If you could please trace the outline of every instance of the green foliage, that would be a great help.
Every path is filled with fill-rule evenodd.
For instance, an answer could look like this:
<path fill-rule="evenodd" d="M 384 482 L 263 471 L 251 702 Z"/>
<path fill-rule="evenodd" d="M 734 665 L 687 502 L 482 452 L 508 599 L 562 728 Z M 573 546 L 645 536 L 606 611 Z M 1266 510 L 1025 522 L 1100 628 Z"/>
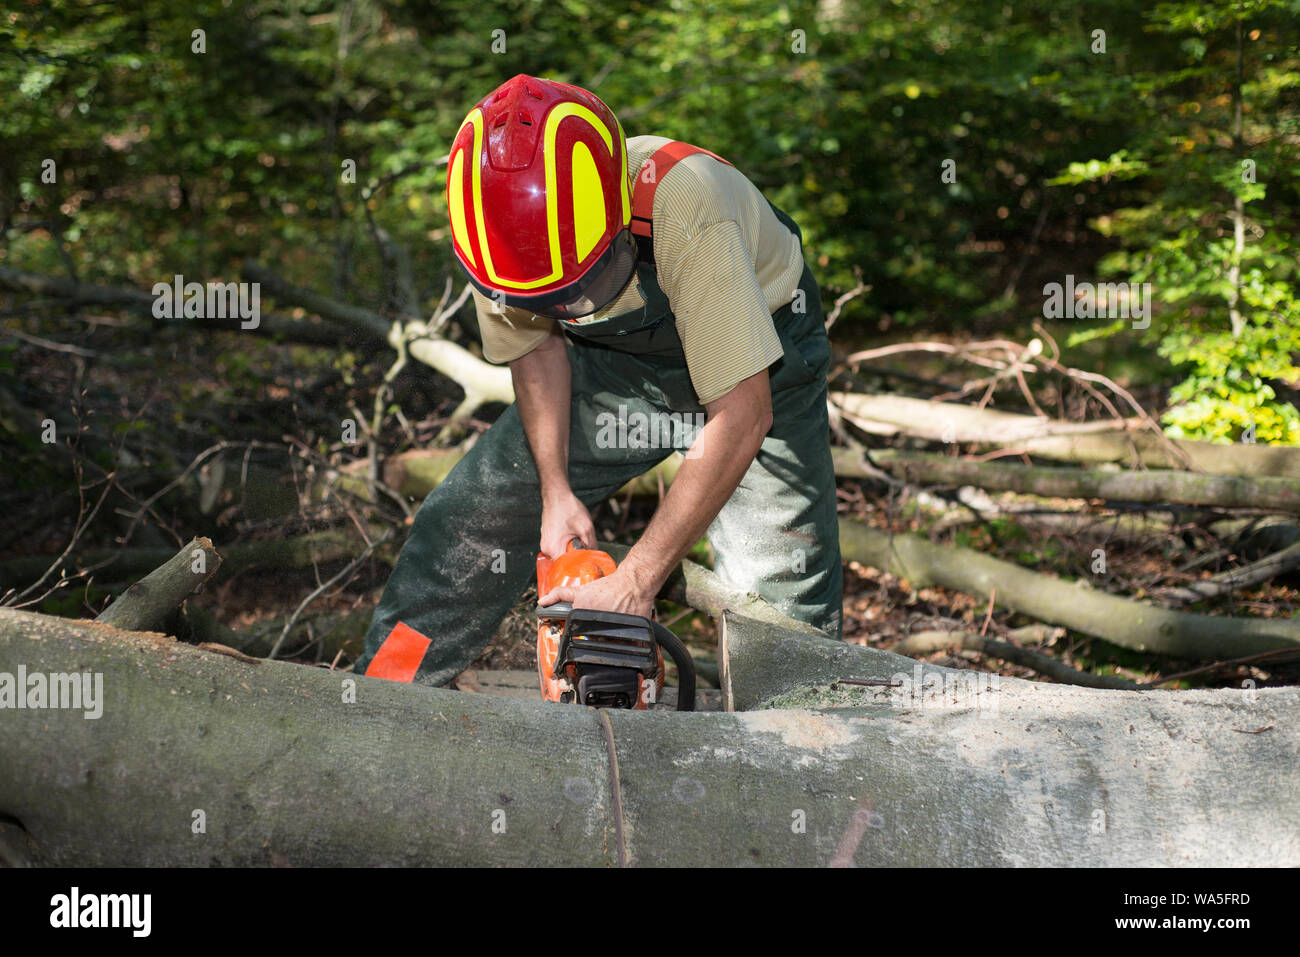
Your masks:
<path fill-rule="evenodd" d="M 1155 34 L 1197 33 L 1178 44 L 1183 58 L 1140 78 L 1149 93 L 1128 145 L 1105 160 L 1074 161 L 1053 182 L 1068 183 L 1142 177 L 1142 202 L 1095 218 L 1093 228 L 1122 245 L 1100 261 L 1101 271 L 1150 285 L 1159 310 L 1145 338 L 1185 376 L 1170 392 L 1171 406 L 1163 416 L 1169 435 L 1206 440 L 1300 443 L 1300 412 L 1279 391 L 1300 388 L 1300 292 L 1297 288 L 1297 202 L 1300 192 L 1294 137 L 1277 133 L 1297 126 L 1292 89 L 1300 78 L 1300 47 L 1282 42 L 1297 7 L 1293 0 L 1254 0 L 1227 4 L 1163 3 L 1147 17 Z M 1129 323 L 1119 322 L 1071 338 L 1071 343 L 1129 332 Z M 1239 86 L 1243 121 L 1237 130 L 1235 86 Z M 1235 239 L 1239 216 L 1242 241 Z"/>
<path fill-rule="evenodd" d="M 1129 179 L 1146 174 L 1151 170 L 1148 164 L 1142 161 L 1129 159 L 1127 150 L 1121 150 L 1114 153 L 1106 160 L 1091 159 L 1085 162 L 1072 162 L 1068 165 L 1066 173 L 1048 180 L 1046 185 L 1075 185 L 1098 180 Z"/>
<path fill-rule="evenodd" d="M 1197 336 L 1190 328 L 1171 330 L 1160 344 L 1161 354 L 1192 369 L 1187 378 L 1171 390 L 1171 399 L 1177 404 L 1165 415 L 1172 436 L 1230 441 L 1245 439 L 1284 444 L 1300 444 L 1300 415 L 1291 403 L 1280 401 L 1270 380 L 1295 380 L 1300 374 L 1292 357 L 1300 352 L 1300 315 L 1293 298 L 1288 304 L 1292 320 L 1289 324 L 1252 321 L 1236 336 L 1229 330 L 1206 331 Z"/>

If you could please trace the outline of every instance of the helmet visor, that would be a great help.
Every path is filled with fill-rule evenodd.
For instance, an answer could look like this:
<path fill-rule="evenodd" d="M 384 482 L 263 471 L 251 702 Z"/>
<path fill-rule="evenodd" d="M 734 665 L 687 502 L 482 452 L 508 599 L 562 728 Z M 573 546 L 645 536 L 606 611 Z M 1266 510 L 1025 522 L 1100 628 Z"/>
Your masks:
<path fill-rule="evenodd" d="M 597 261 L 583 276 L 563 288 L 538 295 L 531 296 L 484 288 L 478 283 L 480 290 L 495 301 L 507 306 L 516 307 L 547 318 L 564 321 L 571 321 L 594 314 L 614 301 L 627 285 L 634 273 L 637 261 L 637 246 L 630 229 L 624 229 L 617 235 Z"/>

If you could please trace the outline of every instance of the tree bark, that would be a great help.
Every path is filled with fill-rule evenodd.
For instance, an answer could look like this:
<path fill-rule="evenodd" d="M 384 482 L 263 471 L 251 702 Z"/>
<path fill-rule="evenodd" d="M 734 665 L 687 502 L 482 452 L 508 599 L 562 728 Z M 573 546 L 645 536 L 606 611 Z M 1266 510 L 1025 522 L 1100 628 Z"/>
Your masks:
<path fill-rule="evenodd" d="M 1288 769 L 1300 760 L 1297 689 L 1185 692 L 1106 692 L 1002 679 L 978 704 L 920 692 L 919 706 L 901 707 L 879 694 L 912 689 L 838 689 L 853 706 L 844 708 L 811 685 L 850 675 L 966 677 L 899 657 L 727 616 L 722 628 L 733 705 L 806 695 L 821 707 L 722 713 L 610 712 L 414 686 L 279 662 L 252 663 L 152 636 L 0 609 L 0 672 L 102 674 L 102 716 L 91 721 L 74 708 L 6 710 L 0 745 L 0 813 L 25 827 L 35 863 L 61 866 L 430 865 L 709 866 L 1178 866 L 1300 865 L 1300 779 Z"/>
<path fill-rule="evenodd" d="M 862 395 L 835 391 L 830 398 L 831 405 L 861 429 L 878 435 L 907 435 L 929 440 L 1014 448 L 1035 456 L 1056 460 L 1086 463 L 1116 462 L 1130 468 L 1187 468 L 1187 462 L 1170 452 L 1171 445 L 1190 461 L 1192 468 L 1212 474 L 1249 477 L 1270 476 L 1295 479 L 1300 473 L 1300 448 L 1255 444 L 1218 444 L 1166 439 L 1130 422 L 1131 432 L 1106 422 L 1070 423 L 946 402 L 937 402 L 892 395 Z"/>
<path fill-rule="evenodd" d="M 915 586 L 938 585 L 988 599 L 995 590 L 997 603 L 1036 619 L 1078 631 L 1136 651 L 1203 660 L 1238 657 L 1283 648 L 1300 647 L 1300 621 L 1274 618 L 1234 618 L 1196 614 L 1166 609 L 1092 589 L 1085 582 L 1068 582 L 959 546 L 936 545 L 920 537 L 907 534 L 891 534 L 850 519 L 840 519 L 840 538 L 843 557 L 905 578 Z"/>
<path fill-rule="evenodd" d="M 961 459 L 939 454 L 882 450 L 870 453 L 873 461 L 888 473 L 915 484 L 970 485 L 992 491 L 1007 491 L 1057 498 L 1096 498 L 1125 502 L 1266 509 L 1300 514 L 1300 479 L 1233 475 L 1211 475 L 1175 470 L 1111 471 L 1033 466 Z M 864 458 L 848 449 L 835 449 L 835 474 L 844 477 L 869 477 L 873 473 Z"/>

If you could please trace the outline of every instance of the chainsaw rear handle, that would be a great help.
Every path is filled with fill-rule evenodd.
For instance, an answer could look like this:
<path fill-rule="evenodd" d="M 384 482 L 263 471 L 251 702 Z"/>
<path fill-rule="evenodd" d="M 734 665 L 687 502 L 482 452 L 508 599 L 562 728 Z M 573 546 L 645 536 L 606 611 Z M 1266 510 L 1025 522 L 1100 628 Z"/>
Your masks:
<path fill-rule="evenodd" d="M 678 694 L 677 711 L 694 711 L 696 678 L 693 661 L 687 648 L 675 634 L 654 619 L 640 619 L 648 622 L 657 644 L 668 654 L 676 665 L 678 670 Z M 538 617 L 567 620 L 573 610 L 571 602 L 557 602 L 547 606 L 537 606 Z M 631 618 L 641 616 L 627 616 Z"/>
<path fill-rule="evenodd" d="M 678 669 L 678 701 L 676 711 L 694 711 L 696 677 L 693 661 L 687 648 L 675 634 L 657 621 L 649 619 L 656 641 L 671 657 Z"/>

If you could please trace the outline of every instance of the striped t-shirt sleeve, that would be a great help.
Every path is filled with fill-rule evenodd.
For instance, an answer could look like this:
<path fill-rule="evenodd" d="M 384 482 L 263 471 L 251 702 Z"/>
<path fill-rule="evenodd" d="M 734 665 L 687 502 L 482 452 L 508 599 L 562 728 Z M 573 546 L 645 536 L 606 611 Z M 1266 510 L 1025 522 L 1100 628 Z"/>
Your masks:
<path fill-rule="evenodd" d="M 498 364 L 507 363 L 519 358 L 536 348 L 551 332 L 555 324 L 554 320 L 534 315 L 526 310 L 512 307 L 501 307 L 474 288 L 472 293 L 481 335 L 484 356 L 487 361 Z"/>
<path fill-rule="evenodd" d="M 783 349 L 738 221 L 725 220 L 709 224 L 688 236 L 674 237 L 689 254 L 657 256 L 661 263 L 659 274 L 661 286 L 671 302 L 692 385 L 702 406 L 726 394 L 740 382 L 766 368 L 783 356 Z"/>

